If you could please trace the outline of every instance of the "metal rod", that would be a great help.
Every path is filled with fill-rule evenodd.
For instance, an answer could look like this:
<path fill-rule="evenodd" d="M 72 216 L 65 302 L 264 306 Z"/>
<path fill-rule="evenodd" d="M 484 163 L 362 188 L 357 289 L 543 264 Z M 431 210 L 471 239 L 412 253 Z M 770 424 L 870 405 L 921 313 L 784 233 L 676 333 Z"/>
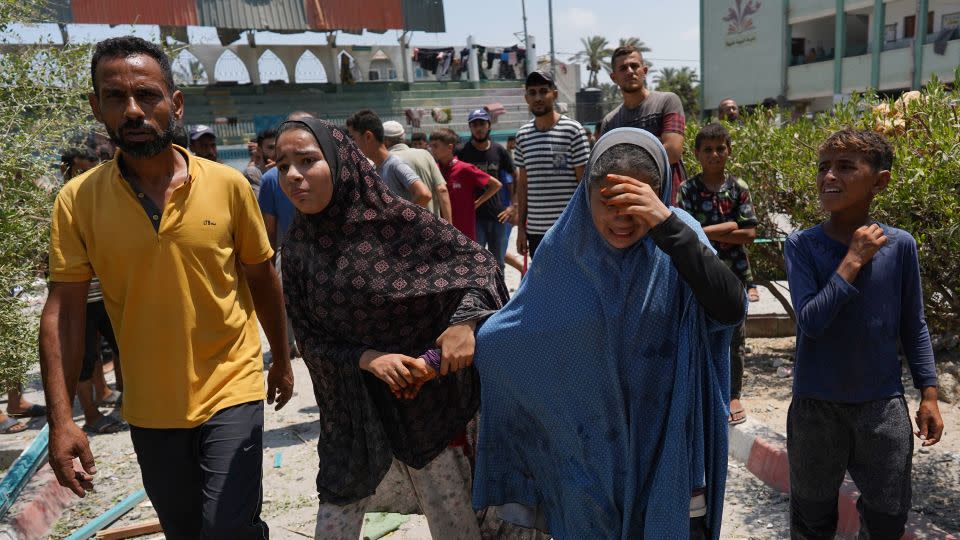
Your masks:
<path fill-rule="evenodd" d="M 531 72 L 530 65 L 531 59 L 530 61 L 531 51 L 529 45 L 529 38 L 527 30 L 527 19 L 525 7 L 525 0 L 521 0 L 523 25 L 524 41 L 524 46 L 526 51 L 524 67 L 524 77 Z"/>
<path fill-rule="evenodd" d="M 145 490 L 141 489 L 120 502 L 86 525 L 77 530 L 66 539 L 69 540 L 86 540 L 92 537 L 99 531 L 115 521 L 128 512 L 143 500 L 147 498 Z"/>
<path fill-rule="evenodd" d="M 14 462 L 0 483 L 0 518 L 4 517 L 20 493 L 47 457 L 48 453 L 49 425 L 44 425 L 36 437 Z"/>
<path fill-rule="evenodd" d="M 548 0 L 549 31 L 550 35 L 550 46 L 551 68 L 551 76 L 556 77 L 556 57 L 554 43 L 554 32 L 553 17 L 552 0 Z"/>

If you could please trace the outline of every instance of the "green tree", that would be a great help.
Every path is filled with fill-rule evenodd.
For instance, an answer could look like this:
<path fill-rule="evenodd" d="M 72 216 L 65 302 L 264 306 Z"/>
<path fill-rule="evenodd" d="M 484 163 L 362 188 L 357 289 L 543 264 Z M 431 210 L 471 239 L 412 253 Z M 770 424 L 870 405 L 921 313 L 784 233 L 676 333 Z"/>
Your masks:
<path fill-rule="evenodd" d="M 653 51 L 642 41 L 636 37 L 630 37 L 626 38 L 619 38 L 618 47 L 632 46 L 643 54 Z M 645 58 L 644 59 L 644 63 L 649 67 L 653 66 L 652 62 Z M 608 71 L 612 70 L 612 64 L 608 70 Z M 612 57 L 610 61 L 612 63 Z"/>
<path fill-rule="evenodd" d="M 605 114 L 621 103 L 621 93 L 619 87 L 612 83 L 602 83 L 598 86 L 602 92 L 602 106 Z"/>
<path fill-rule="evenodd" d="M 960 256 L 960 189 L 960 116 L 956 104 L 960 102 L 960 88 L 949 88 L 934 79 L 925 89 L 921 97 L 907 104 L 870 95 L 853 96 L 848 102 L 836 105 L 830 112 L 778 125 L 764 109 L 743 115 L 738 123 L 726 124 L 732 135 L 733 153 L 728 165 L 730 172 L 744 179 L 751 186 L 751 196 L 759 219 L 758 238 L 766 240 L 750 247 L 751 264 L 758 279 L 785 279 L 782 240 L 789 230 L 813 226 L 827 218 L 820 207 L 816 186 L 818 147 L 829 134 L 845 127 L 876 130 L 886 133 L 895 151 L 891 183 L 873 202 L 872 219 L 909 231 L 917 240 L 927 320 L 933 332 L 960 333 Z M 695 120 L 688 118 L 684 162 L 692 176 L 700 169 L 693 155 L 694 138 L 699 128 Z"/>
<path fill-rule="evenodd" d="M 586 38 L 581 38 L 581 42 L 584 48 L 572 57 L 571 61 L 578 62 L 584 64 L 589 72 L 588 87 L 599 87 L 598 75 L 601 70 L 610 71 L 610 66 L 605 60 L 609 57 L 612 52 L 609 48 L 607 39 L 601 36 L 591 36 Z"/>
<path fill-rule="evenodd" d="M 200 61 L 191 55 L 180 54 L 173 63 L 172 69 L 175 81 L 177 85 L 191 86 L 204 85 L 208 84 L 208 76 L 203 66 Z"/>
<path fill-rule="evenodd" d="M 622 47 L 631 46 L 637 49 L 642 53 L 651 52 L 651 49 L 642 41 L 636 37 L 630 37 L 626 38 L 620 38 L 618 43 L 618 47 Z"/>
<path fill-rule="evenodd" d="M 699 113 L 699 80 L 696 71 L 690 67 L 674 68 L 666 67 L 658 70 L 654 75 L 654 82 L 657 90 L 675 93 L 680 98 L 685 114 L 689 118 L 695 118 Z"/>
<path fill-rule="evenodd" d="M 49 222 L 54 190 L 57 183 L 59 154 L 91 126 L 86 94 L 89 88 L 89 47 L 45 44 L 34 46 L 14 46 L 18 25 L 29 21 L 50 20 L 44 0 L 0 0 L 0 35 L 6 38 L 8 46 L 0 58 L 0 132 L 4 133 L 0 155 L 0 386 L 21 381 L 37 357 L 36 315 L 13 291 L 29 287 L 43 272 L 49 234 Z"/>

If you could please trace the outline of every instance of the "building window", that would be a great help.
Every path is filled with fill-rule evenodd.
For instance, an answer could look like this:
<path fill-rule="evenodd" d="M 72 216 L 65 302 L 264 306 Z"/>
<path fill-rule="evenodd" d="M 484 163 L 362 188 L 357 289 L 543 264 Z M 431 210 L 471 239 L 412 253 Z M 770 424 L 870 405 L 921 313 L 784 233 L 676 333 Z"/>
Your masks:
<path fill-rule="evenodd" d="M 916 15 L 910 15 L 905 17 L 904 18 L 904 38 L 912 38 L 916 36 Z M 934 20 L 934 12 L 930 11 L 927 15 L 927 34 L 932 34 L 934 30 L 933 28 Z"/>
<path fill-rule="evenodd" d="M 892 23 L 894 24 L 885 25 L 884 36 L 884 42 L 889 43 L 897 40 L 897 23 Z"/>
<path fill-rule="evenodd" d="M 368 80 L 371 81 L 376 81 L 380 80 L 380 75 L 379 71 L 375 70 L 370 70 L 368 73 Z"/>

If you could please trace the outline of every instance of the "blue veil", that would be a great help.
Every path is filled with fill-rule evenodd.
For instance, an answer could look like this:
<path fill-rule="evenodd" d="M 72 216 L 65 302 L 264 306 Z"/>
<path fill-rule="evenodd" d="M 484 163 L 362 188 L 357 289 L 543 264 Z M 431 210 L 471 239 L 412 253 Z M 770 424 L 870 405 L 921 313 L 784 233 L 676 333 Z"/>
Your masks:
<path fill-rule="evenodd" d="M 481 377 L 481 417 L 473 498 L 476 509 L 499 505 L 501 517 L 548 530 L 556 539 L 687 538 L 691 492 L 706 485 L 707 519 L 714 539 L 719 537 L 727 461 L 730 326 L 722 326 L 707 317 L 665 253 L 648 236 L 624 251 L 610 247 L 594 227 L 589 206 L 589 172 L 601 154 L 616 144 L 637 144 L 653 156 L 661 171 L 662 200 L 669 206 L 673 198 L 668 156 L 657 137 L 636 128 L 619 128 L 606 133 L 596 144 L 583 179 L 567 208 L 539 245 L 535 264 L 509 303 L 486 322 L 478 332 L 475 362 Z M 700 225 L 682 209 L 670 209 L 709 246 Z"/>

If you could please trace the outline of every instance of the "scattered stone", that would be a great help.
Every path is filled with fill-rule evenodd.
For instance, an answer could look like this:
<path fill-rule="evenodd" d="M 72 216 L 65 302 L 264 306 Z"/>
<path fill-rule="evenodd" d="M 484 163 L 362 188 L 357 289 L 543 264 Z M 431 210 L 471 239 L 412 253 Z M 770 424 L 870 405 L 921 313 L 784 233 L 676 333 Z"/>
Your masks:
<path fill-rule="evenodd" d="M 960 403 L 960 384 L 957 377 L 950 373 L 941 373 L 938 377 L 938 392 L 939 400 L 949 404 Z"/>
<path fill-rule="evenodd" d="M 778 368 L 782 366 L 791 366 L 793 362 L 789 359 L 785 358 L 775 358 L 772 362 L 773 368 Z"/>

